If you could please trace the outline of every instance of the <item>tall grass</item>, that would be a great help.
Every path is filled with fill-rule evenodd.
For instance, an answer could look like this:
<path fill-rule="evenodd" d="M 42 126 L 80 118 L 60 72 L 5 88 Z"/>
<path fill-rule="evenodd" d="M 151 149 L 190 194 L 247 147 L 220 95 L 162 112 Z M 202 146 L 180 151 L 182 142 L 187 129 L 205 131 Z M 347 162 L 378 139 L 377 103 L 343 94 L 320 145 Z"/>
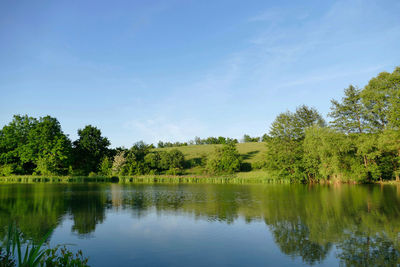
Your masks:
<path fill-rule="evenodd" d="M 75 255 L 64 247 L 59 252 L 60 244 L 53 249 L 44 247 L 45 243 L 53 231 L 49 231 L 38 243 L 31 241 L 24 242 L 24 238 L 22 232 L 17 228 L 15 224 L 10 224 L 8 228 L 7 233 L 4 239 L 0 244 L 0 267 L 7 266 L 32 267 L 41 266 L 73 266 L 82 267 L 87 266 L 88 259 L 83 257 L 82 252 L 78 251 Z"/>
<path fill-rule="evenodd" d="M 42 239 L 39 243 L 26 243 L 25 246 L 24 253 L 21 244 L 23 239 L 22 234 L 17 227 L 12 223 L 8 228 L 7 234 L 0 248 L 1 251 L 5 251 L 4 259 L 2 260 L 9 264 L 15 262 L 18 266 L 22 267 L 35 266 L 40 266 L 42 260 L 46 252 L 43 246 L 48 237 L 50 236 L 51 232 L 47 233 Z"/>

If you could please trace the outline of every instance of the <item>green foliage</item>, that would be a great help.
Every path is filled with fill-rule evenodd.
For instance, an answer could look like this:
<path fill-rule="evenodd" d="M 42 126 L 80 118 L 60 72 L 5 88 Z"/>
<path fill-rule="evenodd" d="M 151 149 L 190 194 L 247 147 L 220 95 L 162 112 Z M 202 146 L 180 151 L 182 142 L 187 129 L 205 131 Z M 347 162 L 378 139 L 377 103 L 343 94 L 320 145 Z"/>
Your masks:
<path fill-rule="evenodd" d="M 141 141 L 135 144 L 128 150 L 124 148 L 109 149 L 110 143 L 108 139 L 102 136 L 99 129 L 90 125 L 78 130 L 79 139 L 72 143 L 62 131 L 58 120 L 49 116 L 38 118 L 16 115 L 11 122 L 0 130 L 0 176 L 19 175 L 39 175 L 48 176 L 61 175 L 84 176 L 90 173 L 97 173 L 103 176 L 116 176 L 156 174 L 202 174 L 206 171 L 215 173 L 234 172 L 238 170 L 245 171 L 264 168 L 272 178 L 287 179 L 304 182 L 326 179 L 338 179 L 346 181 L 371 181 L 395 179 L 400 181 L 400 66 L 391 73 L 383 72 L 371 79 L 365 87 L 360 89 L 351 85 L 344 90 L 344 97 L 339 101 L 333 99 L 329 115 L 332 119 L 327 127 L 318 111 L 303 105 L 297 108 L 295 112 L 289 111 L 279 114 L 271 126 L 269 133 L 260 137 L 251 137 L 246 134 L 243 138 L 244 144 L 238 144 L 241 155 L 232 152 L 232 157 L 223 154 L 228 150 L 226 145 L 237 144 L 237 140 L 224 137 L 195 138 L 188 142 L 159 142 L 158 147 L 166 150 L 154 150 L 154 145 L 148 145 Z M 263 149 L 248 150 L 245 146 L 256 145 L 261 140 L 267 144 Z M 205 155 L 211 154 L 215 147 L 216 152 L 207 159 Z M 180 149 L 171 150 L 172 146 Z M 223 159 L 217 157 L 224 155 Z"/>
<path fill-rule="evenodd" d="M 236 148 L 236 144 L 234 142 L 230 142 L 221 146 L 221 148 L 217 147 L 215 150 L 214 154 L 210 156 L 210 157 L 207 161 L 206 168 L 209 173 L 219 174 L 226 173 L 233 173 L 239 171 L 241 166 L 242 160 Z"/>
<path fill-rule="evenodd" d="M 9 176 L 14 173 L 14 168 L 12 164 L 6 164 L 1 166 L 0 167 L 0 176 Z"/>
<path fill-rule="evenodd" d="M 51 249 L 47 249 L 45 252 L 44 259 L 42 262 L 46 266 L 52 266 L 79 267 L 83 267 L 90 266 L 86 263 L 88 263 L 88 258 L 84 258 L 82 251 L 80 250 L 74 254 L 74 253 L 70 251 L 64 246 L 55 246 L 57 247 Z"/>
<path fill-rule="evenodd" d="M 306 106 L 299 106 L 294 113 L 288 111 L 279 115 L 272 124 L 267 143 L 266 162 L 266 168 L 275 178 L 289 178 L 295 181 L 302 181 L 306 180 L 305 167 L 303 161 L 303 142 L 306 129 L 314 125 L 324 126 L 325 123 L 321 116 L 314 108 L 310 108 Z"/>
<path fill-rule="evenodd" d="M 100 130 L 93 126 L 89 125 L 82 129 L 78 129 L 78 134 L 79 138 L 73 143 L 74 147 L 75 167 L 81 170 L 87 174 L 91 172 L 97 172 L 100 162 L 109 152 L 108 148 L 110 144 L 109 140 L 105 137 L 102 137 Z"/>
<path fill-rule="evenodd" d="M 365 119 L 366 111 L 364 106 L 361 102 L 361 90 L 351 85 L 344 90 L 345 97 L 342 98 L 342 103 L 332 99 L 331 113 L 328 115 L 335 120 L 330 122 L 333 128 L 346 133 L 361 133 L 365 132 L 366 128 L 366 124 Z"/>
<path fill-rule="evenodd" d="M 104 157 L 100 164 L 99 169 L 99 174 L 103 176 L 111 176 L 112 174 L 112 163 L 108 156 Z"/>
<path fill-rule="evenodd" d="M 17 174 L 31 174 L 34 172 L 41 174 L 66 174 L 70 163 L 71 155 L 71 143 L 67 136 L 62 132 L 61 127 L 57 119 L 48 116 L 37 119 L 31 117 L 15 115 L 11 123 L 3 127 L 0 133 L 0 164 L 15 164 L 14 172 Z"/>
<path fill-rule="evenodd" d="M 219 137 L 210 137 L 202 139 L 199 137 L 195 137 L 194 140 L 189 142 L 189 143 L 193 143 L 197 145 L 214 144 L 226 144 L 231 142 L 238 143 L 238 140 L 236 139 L 226 138 L 221 136 Z"/>
<path fill-rule="evenodd" d="M 144 159 L 145 163 L 153 172 L 158 174 L 163 173 L 170 174 L 174 175 L 179 174 L 183 171 L 185 160 L 183 153 L 181 151 L 176 149 L 174 149 L 167 151 L 154 151 L 147 154 Z"/>
<path fill-rule="evenodd" d="M 0 247 L 0 266 L 17 266 L 24 267 L 47 266 L 87 266 L 88 259 L 83 257 L 82 251 L 78 251 L 75 255 L 64 246 L 58 251 L 60 247 L 59 245 L 52 249 L 51 248 L 45 249 L 44 244 L 53 231 L 49 231 L 37 244 L 29 240 L 24 242 L 25 239 L 22 233 L 14 224 L 10 224 L 8 228 L 7 233 Z M 23 245 L 25 245 L 25 250 L 21 249 Z"/>
<path fill-rule="evenodd" d="M 243 141 L 244 143 L 253 142 L 258 142 L 262 139 L 259 137 L 252 137 L 249 135 L 245 134 L 243 137 Z"/>
<path fill-rule="evenodd" d="M 114 159 L 112 165 L 112 175 L 123 175 L 123 172 L 126 161 L 125 155 L 125 151 L 119 151 L 114 157 Z"/>
<path fill-rule="evenodd" d="M 150 152 L 151 148 L 150 146 L 146 144 L 142 141 L 140 141 L 136 143 L 126 152 L 126 162 L 124 165 L 124 174 L 131 175 L 138 175 L 147 174 L 150 170 L 147 165 L 146 165 L 144 160 L 146 155 Z"/>
<path fill-rule="evenodd" d="M 287 112 L 279 115 L 272 125 L 269 135 L 264 138 L 267 142 L 266 165 L 271 174 L 280 177 L 288 176 L 293 180 L 312 181 L 323 179 L 338 179 L 344 181 L 359 181 L 368 182 L 380 180 L 400 179 L 400 118 L 400 68 L 396 68 L 393 73 L 383 72 L 371 80 L 366 87 L 361 90 L 351 86 L 346 88 L 341 102 L 332 99 L 332 106 L 329 115 L 333 119 L 329 127 L 325 127 L 322 119 L 317 112 L 304 106 L 296 110 L 296 113 Z"/>

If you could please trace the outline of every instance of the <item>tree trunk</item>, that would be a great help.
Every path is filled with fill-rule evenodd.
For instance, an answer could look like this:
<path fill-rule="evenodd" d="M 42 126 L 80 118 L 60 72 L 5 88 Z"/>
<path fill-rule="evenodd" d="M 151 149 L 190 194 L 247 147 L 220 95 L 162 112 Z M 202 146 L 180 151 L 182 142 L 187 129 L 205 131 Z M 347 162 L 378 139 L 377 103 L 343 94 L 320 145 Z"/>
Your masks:
<path fill-rule="evenodd" d="M 365 169 L 366 168 L 368 167 L 368 163 L 367 158 L 366 156 L 363 157 Z"/>

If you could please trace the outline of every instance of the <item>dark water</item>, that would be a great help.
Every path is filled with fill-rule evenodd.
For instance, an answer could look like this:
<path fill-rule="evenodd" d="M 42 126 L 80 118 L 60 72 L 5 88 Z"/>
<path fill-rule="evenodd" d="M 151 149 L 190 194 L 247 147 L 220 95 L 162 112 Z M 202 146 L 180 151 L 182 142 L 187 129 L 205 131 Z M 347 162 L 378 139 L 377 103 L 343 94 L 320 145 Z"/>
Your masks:
<path fill-rule="evenodd" d="M 69 243 L 72 250 L 82 249 L 92 266 L 266 266 L 323 265 L 327 266 L 348 265 L 374 266 L 381 265 L 398 265 L 400 261 L 400 187 L 392 186 L 341 185 L 337 186 L 275 185 L 136 185 L 102 184 L 4 184 L 0 186 L 0 236 L 4 237 L 4 229 L 15 219 L 25 236 L 37 240 L 54 228 L 50 244 Z"/>

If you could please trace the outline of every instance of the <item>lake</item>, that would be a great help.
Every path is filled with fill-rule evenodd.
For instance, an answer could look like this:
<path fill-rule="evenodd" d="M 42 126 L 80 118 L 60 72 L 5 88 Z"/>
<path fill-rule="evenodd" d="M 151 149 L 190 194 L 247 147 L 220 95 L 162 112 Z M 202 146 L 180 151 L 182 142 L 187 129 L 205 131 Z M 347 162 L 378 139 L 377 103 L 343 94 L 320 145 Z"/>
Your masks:
<path fill-rule="evenodd" d="M 314 265 L 319 266 L 356 265 L 395 265 L 400 263 L 400 187 L 392 185 L 301 185 L 297 184 L 279 185 L 164 184 L 146 185 L 141 184 L 131 185 L 106 183 L 66 184 L 0 184 L 0 235 L 4 236 L 6 227 L 15 220 L 26 237 L 37 240 L 54 228 L 49 244 L 73 244 L 68 247 L 72 250 L 82 249 L 91 266 L 288 266 Z"/>

